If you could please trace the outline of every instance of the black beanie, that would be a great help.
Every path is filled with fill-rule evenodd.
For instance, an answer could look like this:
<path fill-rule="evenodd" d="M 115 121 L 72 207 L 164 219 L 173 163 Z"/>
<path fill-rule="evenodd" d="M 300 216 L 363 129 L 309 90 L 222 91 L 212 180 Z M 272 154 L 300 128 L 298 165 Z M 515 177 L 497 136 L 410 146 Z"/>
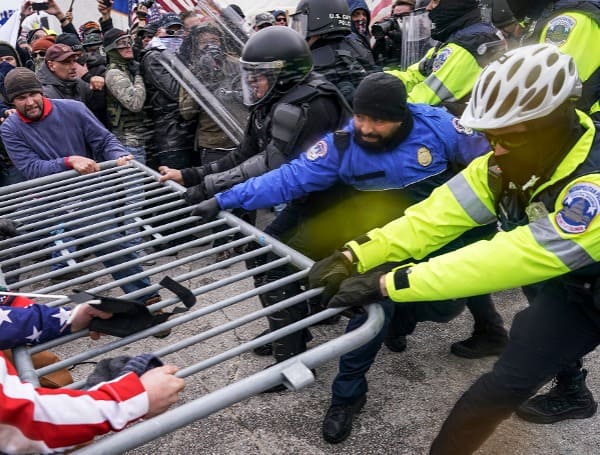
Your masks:
<path fill-rule="evenodd" d="M 42 85 L 36 76 L 34 72 L 24 67 L 16 67 L 7 74 L 4 80 L 4 86 L 7 97 L 10 103 L 16 96 L 30 92 L 37 92 L 42 93 Z"/>
<path fill-rule="evenodd" d="M 456 31 L 449 28 L 453 23 L 470 12 L 475 11 L 480 15 L 478 0 L 442 0 L 438 6 L 429 12 L 429 17 L 433 23 L 433 27 L 431 33 L 433 38 L 439 41 L 445 41 L 452 32 Z"/>
<path fill-rule="evenodd" d="M 364 78 L 355 91 L 353 103 L 353 112 L 356 114 L 362 114 L 370 117 L 388 121 L 404 121 L 409 113 L 407 106 L 407 94 L 406 89 L 403 83 L 399 78 L 383 72 L 379 72 L 368 75 Z"/>
<path fill-rule="evenodd" d="M 4 44 L 0 43 L 0 57 L 9 56 L 13 56 L 18 62 L 18 57 L 14 48 L 8 44 Z"/>

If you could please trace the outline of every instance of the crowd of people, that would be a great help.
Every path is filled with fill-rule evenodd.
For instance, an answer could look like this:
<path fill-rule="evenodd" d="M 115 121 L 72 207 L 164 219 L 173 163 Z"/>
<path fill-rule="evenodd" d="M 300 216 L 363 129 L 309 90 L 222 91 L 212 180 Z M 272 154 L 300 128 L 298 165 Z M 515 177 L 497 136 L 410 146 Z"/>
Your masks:
<path fill-rule="evenodd" d="M 342 443 L 351 433 L 353 420 L 367 402 L 367 373 L 382 345 L 397 353 L 407 349 L 406 339 L 421 321 L 449 322 L 467 307 L 475 320 L 471 337 L 451 344 L 451 353 L 468 359 L 499 356 L 491 372 L 481 376 L 457 402 L 432 444 L 431 454 L 468 454 L 477 450 L 501 421 L 513 413 L 530 422 L 550 423 L 593 416 L 598 406 L 586 384 L 582 358 L 600 343 L 599 252 L 595 235 L 600 209 L 600 144 L 595 121 L 600 120 L 600 54 L 587 52 L 600 36 L 600 0 L 490 0 L 395 0 L 383 20 L 375 22 L 364 0 L 300 0 L 294 11 L 263 11 L 248 20 L 235 4 L 227 8 L 237 15 L 245 44 L 238 54 L 221 25 L 196 12 L 166 13 L 149 21 L 145 4 L 136 5 L 137 28 L 127 31 L 113 27 L 109 2 L 98 0 L 99 20 L 74 27 L 72 15 L 49 0 L 47 13 L 60 20 L 60 35 L 33 21 L 30 1 L 22 8 L 23 32 L 16 46 L 0 42 L 0 186 L 72 169 L 84 175 L 99 170 L 98 161 L 115 160 L 120 166 L 134 159 L 160 172 L 162 181 L 173 180 L 187 187 L 184 199 L 195 208 L 191 214 L 206 222 L 227 209 L 251 221 L 256 208 L 274 208 L 274 219 L 264 231 L 316 261 L 305 283 L 291 283 L 260 294 L 261 305 L 268 307 L 297 295 L 307 287 L 324 287 L 322 295 L 268 315 L 269 330 L 274 331 L 326 307 L 359 307 L 377 302 L 384 308 L 385 322 L 379 334 L 364 346 L 341 357 L 321 432 L 327 443 Z M 211 92 L 225 93 L 243 113 L 245 132 L 239 143 L 223 124 L 174 76 L 168 63 L 175 57 Z M 165 409 L 184 385 L 173 376 L 176 367 L 162 367 L 162 392 L 143 380 L 134 387 L 144 398 L 128 420 Z M 278 363 L 305 351 L 312 336 L 307 328 L 254 350 Z M 491 298 L 493 291 L 521 287 L 530 304 L 507 329 Z M 19 422 L 9 420 L 19 430 L 2 451 L 55 450 L 86 441 L 80 436 L 51 447 L 40 434 L 22 436 Z M 283 266 L 254 277 L 257 288 L 295 272 L 293 266 Z M 58 317 L 31 305 L 28 312 L 48 324 Z M 346 328 L 349 332 L 364 323 L 365 312 L 354 311 Z M 14 383 L 12 366 L 2 357 L 4 380 Z M 86 436 L 121 428 L 107 416 L 106 425 Z M 30 406 L 38 406 L 46 391 L 29 392 Z M 532 396 L 554 377 L 556 384 L 547 394 Z M 268 255 L 252 259 L 246 264 L 251 269 L 270 259 Z M 124 292 L 142 289 L 150 283 L 140 280 Z M 88 319 L 70 323 L 73 331 L 87 326 Z M 119 259 L 123 263 L 145 253 L 141 250 Z M 156 295 L 144 295 L 139 301 L 154 302 Z M 137 265 L 121 273 L 137 274 Z M 417 47 L 407 45 L 417 35 Z M 284 392 L 284 385 L 267 392 Z M 127 375 L 117 381 L 136 381 Z M 80 314 L 94 312 L 85 306 Z"/>

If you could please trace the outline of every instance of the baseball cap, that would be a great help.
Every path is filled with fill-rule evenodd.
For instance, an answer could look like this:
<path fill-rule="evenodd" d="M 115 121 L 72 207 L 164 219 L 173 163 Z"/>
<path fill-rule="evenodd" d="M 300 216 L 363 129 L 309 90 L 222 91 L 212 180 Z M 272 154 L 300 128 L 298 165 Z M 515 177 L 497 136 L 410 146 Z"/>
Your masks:
<path fill-rule="evenodd" d="M 67 59 L 72 56 L 78 56 L 79 52 L 74 51 L 71 47 L 65 44 L 54 44 L 47 50 L 45 58 L 46 61 L 56 61 L 61 62 Z"/>

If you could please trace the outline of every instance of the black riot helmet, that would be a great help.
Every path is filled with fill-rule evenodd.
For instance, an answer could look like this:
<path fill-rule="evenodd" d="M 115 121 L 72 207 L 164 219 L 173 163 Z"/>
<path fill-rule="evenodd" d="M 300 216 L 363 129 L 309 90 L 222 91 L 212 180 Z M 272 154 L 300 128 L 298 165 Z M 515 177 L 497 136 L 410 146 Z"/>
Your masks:
<path fill-rule="evenodd" d="M 340 33 L 344 35 L 351 32 L 351 14 L 346 0 L 300 0 L 297 6 L 295 13 L 290 16 L 290 26 L 305 38 L 318 35 L 324 35 L 334 33 Z"/>
<path fill-rule="evenodd" d="M 251 35 L 243 48 L 240 60 L 244 104 L 251 106 L 264 102 L 275 93 L 283 93 L 295 86 L 307 77 L 313 67 L 312 54 L 305 40 L 297 32 L 287 27 L 267 27 Z"/>
<path fill-rule="evenodd" d="M 522 20 L 526 18 L 533 19 L 537 19 L 543 11 L 547 5 L 553 2 L 553 0 L 508 0 L 508 5 L 510 9 L 514 15 L 518 20 Z"/>

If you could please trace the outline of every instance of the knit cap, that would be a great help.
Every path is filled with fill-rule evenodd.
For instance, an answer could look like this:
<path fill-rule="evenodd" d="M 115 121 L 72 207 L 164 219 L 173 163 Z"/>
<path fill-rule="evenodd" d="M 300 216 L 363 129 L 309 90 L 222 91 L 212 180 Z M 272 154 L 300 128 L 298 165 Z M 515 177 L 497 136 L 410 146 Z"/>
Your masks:
<path fill-rule="evenodd" d="M 379 72 L 368 75 L 364 78 L 358 86 L 354 95 L 353 104 L 353 112 L 356 114 L 362 114 L 370 117 L 388 121 L 396 122 L 405 120 L 408 111 L 407 102 L 407 94 L 406 89 L 402 81 L 396 77 L 383 72 Z"/>
<path fill-rule="evenodd" d="M 10 103 L 15 97 L 22 94 L 32 92 L 37 92 L 42 93 L 42 85 L 36 76 L 34 72 L 24 67 L 16 67 L 8 73 L 4 80 L 4 85 L 7 97 Z"/>

